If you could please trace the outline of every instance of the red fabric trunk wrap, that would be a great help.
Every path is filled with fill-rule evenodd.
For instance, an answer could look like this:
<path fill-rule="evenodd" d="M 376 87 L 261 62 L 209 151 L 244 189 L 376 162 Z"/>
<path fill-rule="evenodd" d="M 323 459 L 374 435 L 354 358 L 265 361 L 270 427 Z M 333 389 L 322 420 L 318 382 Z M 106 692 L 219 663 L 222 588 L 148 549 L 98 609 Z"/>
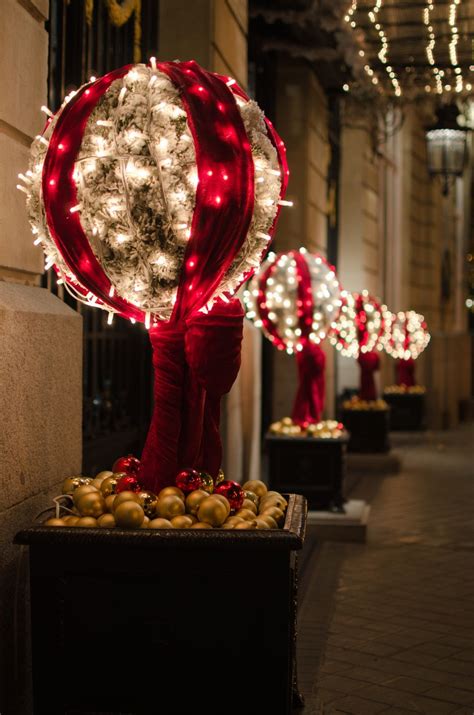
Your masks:
<path fill-rule="evenodd" d="M 416 385 L 415 370 L 416 369 L 415 360 L 412 358 L 398 360 L 396 364 L 397 384 L 400 385 L 404 385 L 407 387 L 412 387 Z"/>
<path fill-rule="evenodd" d="M 374 351 L 371 352 L 361 353 L 357 359 L 360 367 L 360 399 L 368 401 L 372 401 L 377 399 L 377 392 L 375 380 L 375 372 L 379 369 L 380 363 L 379 355 Z"/>
<path fill-rule="evenodd" d="M 325 397 L 325 374 L 326 356 L 320 345 L 312 343 L 309 338 L 312 328 L 314 308 L 310 273 L 305 259 L 299 251 L 293 251 L 291 255 L 296 262 L 298 289 L 297 311 L 299 327 L 301 331 L 301 338 L 302 350 L 296 353 L 298 372 L 298 387 L 292 413 L 292 420 L 302 426 L 320 421 L 324 407 Z"/>

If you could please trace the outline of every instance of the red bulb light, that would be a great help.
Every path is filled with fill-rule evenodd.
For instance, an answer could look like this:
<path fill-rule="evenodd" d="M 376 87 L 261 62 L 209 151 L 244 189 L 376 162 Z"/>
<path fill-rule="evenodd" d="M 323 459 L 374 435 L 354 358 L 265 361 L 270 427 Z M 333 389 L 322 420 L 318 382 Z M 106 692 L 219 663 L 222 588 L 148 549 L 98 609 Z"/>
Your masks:
<path fill-rule="evenodd" d="M 220 205 L 222 200 L 220 196 L 216 196 L 215 199 L 216 204 L 219 205 Z"/>
<path fill-rule="evenodd" d="M 50 179 L 49 181 L 49 185 L 52 186 L 53 186 L 57 183 L 56 182 L 54 179 Z"/>

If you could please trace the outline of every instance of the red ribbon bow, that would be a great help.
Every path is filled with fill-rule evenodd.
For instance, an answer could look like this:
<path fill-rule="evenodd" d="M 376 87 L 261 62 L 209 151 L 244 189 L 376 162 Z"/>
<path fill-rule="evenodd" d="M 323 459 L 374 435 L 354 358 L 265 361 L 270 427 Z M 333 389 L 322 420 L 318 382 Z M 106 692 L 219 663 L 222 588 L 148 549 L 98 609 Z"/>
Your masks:
<path fill-rule="evenodd" d="M 360 398 L 363 400 L 372 401 L 377 399 L 377 392 L 375 380 L 375 373 L 378 369 L 379 371 L 380 361 L 379 355 L 374 351 L 361 353 L 357 359 L 361 369 L 360 374 Z"/>
<path fill-rule="evenodd" d="M 215 477 L 221 465 L 222 449 L 219 431 L 220 403 L 222 395 L 229 391 L 238 373 L 241 361 L 240 356 L 243 327 L 243 313 L 240 301 L 235 300 L 228 304 L 217 303 L 210 314 L 194 313 L 190 319 L 175 324 L 164 323 L 150 329 L 149 333 L 153 349 L 153 362 L 155 375 L 154 392 L 154 413 L 143 453 L 139 478 L 144 487 L 156 492 L 173 481 L 180 468 L 187 466 L 203 469 Z"/>

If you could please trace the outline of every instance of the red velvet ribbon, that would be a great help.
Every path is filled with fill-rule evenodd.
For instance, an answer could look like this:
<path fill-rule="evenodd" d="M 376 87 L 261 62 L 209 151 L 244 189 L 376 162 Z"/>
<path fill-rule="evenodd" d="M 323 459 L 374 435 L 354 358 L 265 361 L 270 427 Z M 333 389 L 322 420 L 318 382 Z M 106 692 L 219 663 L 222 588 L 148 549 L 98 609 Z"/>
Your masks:
<path fill-rule="evenodd" d="M 144 487 L 153 491 L 159 491 L 162 487 L 173 483 L 179 469 L 189 466 L 205 470 L 215 477 L 221 465 L 222 451 L 219 429 L 220 403 L 222 395 L 229 391 L 239 371 L 241 344 L 243 329 L 243 313 L 240 301 L 235 300 L 228 304 L 217 303 L 209 315 L 196 312 L 186 321 L 159 324 L 151 328 L 149 332 L 153 350 L 153 361 L 155 378 L 154 391 L 154 411 L 141 463 L 140 481 Z"/>
<path fill-rule="evenodd" d="M 375 380 L 375 372 L 380 368 L 380 358 L 377 352 L 373 351 L 371 352 L 360 353 L 357 359 L 360 367 L 360 388 L 359 395 L 362 400 L 372 401 L 377 399 L 377 392 Z"/>
<path fill-rule="evenodd" d="M 404 385 L 407 387 L 412 387 L 416 385 L 415 370 L 416 367 L 415 360 L 412 358 L 398 360 L 396 364 L 397 384 L 400 385 Z"/>
<path fill-rule="evenodd" d="M 305 427 L 312 423 L 319 422 L 323 412 L 325 396 L 325 371 L 326 357 L 322 348 L 318 345 L 308 342 L 302 350 L 296 354 L 298 373 L 298 387 L 292 412 L 292 420 L 301 426 Z"/>

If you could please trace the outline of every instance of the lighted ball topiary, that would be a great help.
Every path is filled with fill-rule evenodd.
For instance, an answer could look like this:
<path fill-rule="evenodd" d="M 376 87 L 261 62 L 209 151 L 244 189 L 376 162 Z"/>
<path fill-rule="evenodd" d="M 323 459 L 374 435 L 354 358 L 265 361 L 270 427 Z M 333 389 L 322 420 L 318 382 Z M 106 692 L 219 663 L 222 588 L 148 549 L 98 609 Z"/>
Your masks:
<path fill-rule="evenodd" d="M 155 385 L 155 412 L 142 459 L 141 482 L 150 489 L 171 483 L 180 466 L 195 466 L 217 474 L 221 457 L 218 435 L 218 405 L 221 395 L 231 387 L 240 363 L 242 309 L 232 295 L 258 266 L 268 248 L 287 183 L 288 172 L 282 142 L 255 102 L 251 101 L 232 79 L 205 71 L 194 62 L 156 62 L 153 58 L 149 65 L 127 66 L 94 80 L 69 95 L 55 116 L 51 115 L 42 135 L 33 141 L 29 170 L 22 176 L 32 230 L 46 255 L 46 268 L 54 267 L 59 279 L 77 299 L 108 311 L 109 323 L 115 313 L 148 326 L 154 349 Z"/>
<path fill-rule="evenodd" d="M 388 335 L 385 345 L 385 351 L 396 360 L 397 384 L 412 387 L 416 386 L 415 367 L 415 362 L 430 342 L 430 336 L 424 316 L 411 310 L 406 312 L 390 313 L 388 320 Z"/>
<path fill-rule="evenodd" d="M 309 253 L 304 247 L 299 250 L 276 255 L 272 252 L 249 283 L 244 294 L 247 318 L 254 322 L 277 348 L 296 355 L 299 377 L 299 384 L 292 414 L 293 422 L 302 426 L 319 422 L 324 405 L 324 379 L 325 355 L 319 344 L 326 336 L 331 324 L 337 316 L 342 305 L 341 288 L 334 269 L 323 256 Z"/>
<path fill-rule="evenodd" d="M 380 364 L 379 352 L 384 348 L 387 338 L 388 323 L 387 319 L 389 314 L 385 305 L 383 305 L 366 290 L 361 293 L 353 293 L 343 292 L 343 304 L 337 320 L 333 323 L 330 335 L 330 341 L 342 355 L 356 359 L 361 367 L 359 395 L 361 399 L 369 401 L 376 400 L 377 396 L 374 374 L 379 368 Z"/>

